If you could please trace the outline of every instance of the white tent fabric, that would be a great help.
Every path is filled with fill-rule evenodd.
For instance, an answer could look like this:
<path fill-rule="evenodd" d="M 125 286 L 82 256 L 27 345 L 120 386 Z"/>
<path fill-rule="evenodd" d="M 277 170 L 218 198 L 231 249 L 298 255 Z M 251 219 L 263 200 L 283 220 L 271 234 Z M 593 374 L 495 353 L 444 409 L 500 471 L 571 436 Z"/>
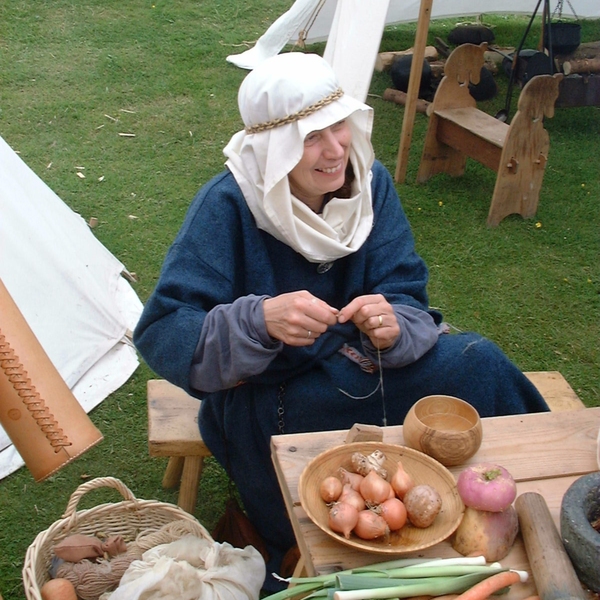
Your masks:
<path fill-rule="evenodd" d="M 0 137 L 0 277 L 46 353 L 81 405 L 88 412 L 124 383 L 140 364 L 128 334 L 135 327 L 143 306 L 130 284 L 121 276 L 124 266 L 95 237 L 83 219 L 66 205 L 23 161 Z M 0 426 L 0 479 L 20 468 L 24 463 L 2 428 Z"/>
<path fill-rule="evenodd" d="M 265 59 L 280 52 L 287 43 L 294 43 L 301 37 L 308 43 L 327 40 L 339 0 L 296 0 L 288 11 L 279 17 L 258 40 L 254 47 L 240 54 L 228 56 L 226 60 L 244 69 L 252 69 Z M 532 14 L 537 4 L 537 0 L 435 0 L 432 6 L 431 19 L 486 14 Z M 551 0 L 550 6 L 552 11 L 561 5 L 563 17 L 600 18 L 600 2 L 596 0 L 569 0 L 563 3 L 559 0 Z M 413 22 L 418 19 L 420 0 L 390 0 L 386 21 L 387 25 L 404 22 Z"/>

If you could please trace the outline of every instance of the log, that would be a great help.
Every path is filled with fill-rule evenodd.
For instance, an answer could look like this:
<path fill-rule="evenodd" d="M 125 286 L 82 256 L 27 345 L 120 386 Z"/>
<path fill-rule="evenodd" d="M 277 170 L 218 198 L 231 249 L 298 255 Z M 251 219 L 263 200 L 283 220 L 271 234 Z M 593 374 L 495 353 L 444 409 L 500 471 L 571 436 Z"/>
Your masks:
<path fill-rule="evenodd" d="M 432 78 L 435 80 L 440 80 L 444 76 L 445 60 L 438 60 L 429 62 L 429 65 L 431 69 Z M 484 61 L 484 67 L 494 75 L 498 73 L 498 66 L 493 62 Z"/>
<path fill-rule="evenodd" d="M 515 51 L 515 47 L 497 47 L 498 52 L 491 49 L 486 51 L 484 54 L 484 61 L 487 63 L 494 63 L 496 66 L 501 65 L 505 57 L 504 55 L 511 56 Z"/>
<path fill-rule="evenodd" d="M 566 62 L 570 62 L 574 60 L 585 59 L 593 59 L 600 58 L 600 41 L 588 42 L 580 44 L 578 48 L 573 52 L 569 54 L 558 54 L 554 56 L 555 65 L 558 71 L 563 71 L 563 64 Z"/>
<path fill-rule="evenodd" d="M 429 63 L 431 70 L 431 75 L 434 80 L 440 80 L 444 75 L 445 60 L 439 60 L 437 61 L 433 61 Z"/>
<path fill-rule="evenodd" d="M 396 103 L 397 104 L 405 106 L 407 101 L 407 94 L 399 90 L 391 88 L 387 88 L 384 92 L 383 97 L 384 100 Z M 428 107 L 431 103 L 422 99 L 417 99 L 416 104 L 416 111 L 425 115 Z"/>
<path fill-rule="evenodd" d="M 375 70 L 380 72 L 390 68 L 396 57 L 400 56 L 413 55 L 413 50 L 411 47 L 410 49 L 401 51 L 383 52 L 378 54 L 375 65 Z M 426 46 L 424 58 L 429 61 L 434 61 L 438 59 L 438 50 L 433 46 Z"/>
<path fill-rule="evenodd" d="M 567 75 L 573 74 L 596 73 L 600 73 L 600 57 L 592 58 L 574 59 L 563 62 L 562 67 L 563 72 Z"/>

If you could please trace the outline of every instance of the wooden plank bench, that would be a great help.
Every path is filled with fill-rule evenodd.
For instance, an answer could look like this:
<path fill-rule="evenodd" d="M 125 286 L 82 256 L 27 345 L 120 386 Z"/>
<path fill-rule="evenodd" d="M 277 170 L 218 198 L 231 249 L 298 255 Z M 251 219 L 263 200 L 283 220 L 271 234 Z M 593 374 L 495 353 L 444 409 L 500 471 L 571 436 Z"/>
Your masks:
<path fill-rule="evenodd" d="M 445 74 L 427 111 L 429 121 L 417 178 L 419 184 L 440 173 L 458 176 L 464 174 L 467 156 L 496 171 L 497 176 L 487 220 L 488 226 L 496 226 L 509 214 L 517 213 L 526 218 L 534 216 L 537 209 L 549 148 L 549 136 L 543 125 L 543 117 L 552 117 L 562 75 L 540 75 L 530 79 L 521 92 L 518 103 L 518 110 L 510 125 L 478 109 L 469 91 L 469 83 L 478 83 L 487 48 L 485 43 L 480 45 L 464 44 L 457 47 L 447 59 L 444 69 Z"/>
<path fill-rule="evenodd" d="M 178 506 L 192 514 L 196 507 L 198 487 L 205 457 L 210 456 L 211 452 L 203 442 L 198 426 L 198 414 L 201 402 L 189 395 L 182 389 L 162 379 L 154 379 L 147 382 L 148 432 L 149 455 L 159 457 L 168 457 L 169 459 L 162 483 L 164 488 L 171 488 L 179 485 Z"/>
<path fill-rule="evenodd" d="M 179 485 L 178 505 L 189 513 L 193 513 L 196 507 L 199 482 L 205 457 L 212 455 L 201 437 L 198 427 L 199 400 L 190 396 L 182 389 L 164 380 L 155 379 L 147 381 L 148 432 L 149 452 L 151 456 L 169 458 L 162 484 L 166 489 Z M 585 406 L 562 375 L 556 371 L 524 373 L 538 389 L 553 411 L 581 409 Z"/>

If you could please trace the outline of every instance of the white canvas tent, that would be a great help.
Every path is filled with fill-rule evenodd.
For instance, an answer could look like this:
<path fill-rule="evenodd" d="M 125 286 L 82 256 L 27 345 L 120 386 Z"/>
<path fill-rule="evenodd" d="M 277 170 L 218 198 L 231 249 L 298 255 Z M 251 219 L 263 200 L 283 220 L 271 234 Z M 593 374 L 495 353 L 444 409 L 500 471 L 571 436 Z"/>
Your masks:
<path fill-rule="evenodd" d="M 354 3 L 356 7 L 350 11 L 359 10 L 362 4 L 371 5 L 372 1 L 366 2 L 358 0 L 296 0 L 288 11 L 279 17 L 259 39 L 255 46 L 242 54 L 228 56 L 228 61 L 242 68 L 252 69 L 263 60 L 278 53 L 288 43 L 295 43 L 301 36 L 306 43 L 328 40 L 336 12 L 343 4 Z M 536 6 L 538 0 L 433 0 L 431 18 L 454 17 L 483 14 L 531 14 Z M 594 0 L 551 0 L 551 9 L 562 8 L 562 16 L 569 17 L 590 18 L 600 18 L 600 1 Z M 418 21 L 420 0 L 389 0 L 389 7 L 386 12 L 385 24 L 389 25 L 397 23 Z M 358 46 L 366 40 L 353 38 L 354 44 Z M 380 32 L 376 31 L 375 35 L 379 38 Z"/>
<path fill-rule="evenodd" d="M 21 159 L 0 137 L 0 277 L 46 353 L 81 405 L 88 412 L 124 383 L 140 364 L 129 336 L 141 314 L 142 304 L 129 283 L 121 276 L 124 266 L 98 241 L 82 218 L 71 210 Z M 0 479 L 23 466 L 23 461 L 0 426 Z"/>

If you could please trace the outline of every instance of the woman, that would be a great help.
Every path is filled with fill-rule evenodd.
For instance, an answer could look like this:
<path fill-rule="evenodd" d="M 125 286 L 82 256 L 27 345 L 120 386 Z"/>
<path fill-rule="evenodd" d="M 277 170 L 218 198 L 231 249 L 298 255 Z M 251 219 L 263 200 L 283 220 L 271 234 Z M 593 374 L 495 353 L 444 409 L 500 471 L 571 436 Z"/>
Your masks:
<path fill-rule="evenodd" d="M 424 395 L 441 393 L 459 396 L 473 404 L 482 416 L 549 410 L 535 388 L 493 343 L 475 334 L 440 335 L 441 315 L 428 307 L 426 266 L 415 250 L 412 234 L 388 171 L 374 159 L 371 143 L 372 109 L 342 93 L 330 66 L 317 55 L 290 53 L 270 58 L 249 74 L 240 88 L 238 102 L 245 129 L 234 136 L 224 150 L 228 169 L 201 188 L 165 261 L 159 283 L 148 302 L 135 333 L 135 343 L 150 366 L 162 376 L 203 400 L 199 419 L 202 438 L 236 483 L 250 518 L 266 541 L 271 558 L 266 572 L 277 571 L 284 552 L 295 543 L 270 459 L 269 442 L 273 434 L 349 428 L 355 423 L 400 424 L 412 404 Z M 268 577 L 264 589 L 273 591 L 277 583 Z"/>

